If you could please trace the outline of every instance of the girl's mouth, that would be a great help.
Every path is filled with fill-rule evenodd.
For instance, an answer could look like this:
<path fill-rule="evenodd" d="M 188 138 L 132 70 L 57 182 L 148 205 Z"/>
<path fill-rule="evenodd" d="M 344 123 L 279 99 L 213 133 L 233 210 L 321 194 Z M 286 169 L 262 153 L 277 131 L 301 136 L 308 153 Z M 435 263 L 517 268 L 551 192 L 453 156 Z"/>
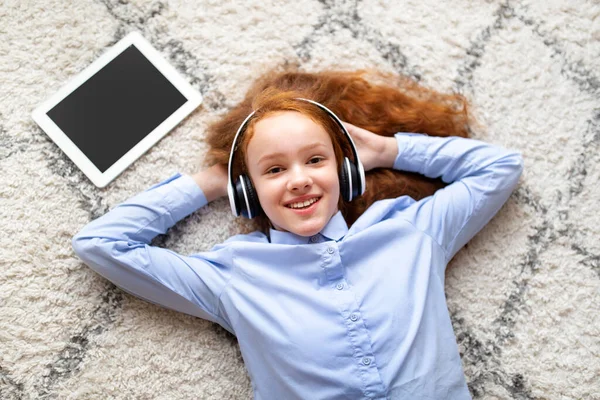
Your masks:
<path fill-rule="evenodd" d="M 286 205 L 286 207 L 296 209 L 301 209 L 309 207 L 311 205 L 316 202 L 320 199 L 320 197 L 316 197 L 309 200 L 302 202 L 294 203 Z"/>
<path fill-rule="evenodd" d="M 302 206 L 300 203 L 296 203 L 288 205 L 285 207 L 291 210 L 298 214 L 303 215 L 309 214 L 316 209 L 317 205 L 321 199 L 321 197 L 317 197 L 302 203 Z"/>

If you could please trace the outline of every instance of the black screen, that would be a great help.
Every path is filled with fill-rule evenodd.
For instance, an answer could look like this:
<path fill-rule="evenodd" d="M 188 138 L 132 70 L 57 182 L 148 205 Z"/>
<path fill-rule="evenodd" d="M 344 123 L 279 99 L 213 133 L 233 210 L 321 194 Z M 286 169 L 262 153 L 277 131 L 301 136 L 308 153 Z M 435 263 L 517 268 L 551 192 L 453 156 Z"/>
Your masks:
<path fill-rule="evenodd" d="M 166 119 L 184 104 L 187 100 L 146 58 L 135 46 L 131 45 L 47 113 L 49 117 L 91 161 L 100 171 L 104 172 Z"/>

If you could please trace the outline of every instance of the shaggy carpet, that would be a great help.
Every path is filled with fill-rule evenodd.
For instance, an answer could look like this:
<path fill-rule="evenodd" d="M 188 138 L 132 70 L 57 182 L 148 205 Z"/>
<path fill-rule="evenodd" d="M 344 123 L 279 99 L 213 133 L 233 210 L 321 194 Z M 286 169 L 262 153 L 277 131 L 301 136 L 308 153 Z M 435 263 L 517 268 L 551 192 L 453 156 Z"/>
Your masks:
<path fill-rule="evenodd" d="M 600 4 L 595 0 L 451 1 L 320 0 L 232 2 L 211 0 L 119 0 L 43 1 L 2 0 L 0 8 L 0 399 L 251 399 L 251 386 L 235 338 L 217 325 L 144 302 L 122 291 L 86 267 L 73 253 L 70 240 L 78 230 L 119 203 L 177 172 L 194 173 L 205 153 L 204 133 L 207 124 L 241 99 L 252 79 L 267 68 L 288 63 L 305 70 L 374 68 L 404 74 L 426 86 L 445 92 L 460 91 L 472 102 L 474 115 L 481 123 L 473 137 L 523 152 L 525 168 L 520 185 L 496 217 L 455 257 L 447 274 L 446 294 L 469 388 L 475 399 L 600 399 L 600 219 L 598 215 L 600 160 Z M 204 97 L 203 105 L 105 189 L 97 189 L 31 119 L 30 112 L 127 33 L 139 30 Z M 194 213 L 152 243 L 184 254 L 206 250 L 237 231 L 225 198 Z"/>

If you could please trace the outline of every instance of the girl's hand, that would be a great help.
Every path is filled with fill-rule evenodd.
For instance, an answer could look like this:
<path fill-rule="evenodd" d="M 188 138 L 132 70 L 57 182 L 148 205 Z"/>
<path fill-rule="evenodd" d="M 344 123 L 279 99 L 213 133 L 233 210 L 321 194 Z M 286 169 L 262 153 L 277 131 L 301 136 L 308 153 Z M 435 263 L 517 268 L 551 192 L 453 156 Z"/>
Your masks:
<path fill-rule="evenodd" d="M 228 170 L 228 166 L 224 164 L 217 164 L 200 171 L 191 176 L 202 190 L 203 191 L 208 202 L 210 202 L 224 196 L 227 196 Z"/>
<path fill-rule="evenodd" d="M 375 168 L 392 168 L 398 152 L 396 140 L 394 137 L 387 137 L 376 134 L 364 129 L 343 121 L 343 123 L 351 136 L 358 151 L 359 157 L 364 167 L 365 172 Z"/>

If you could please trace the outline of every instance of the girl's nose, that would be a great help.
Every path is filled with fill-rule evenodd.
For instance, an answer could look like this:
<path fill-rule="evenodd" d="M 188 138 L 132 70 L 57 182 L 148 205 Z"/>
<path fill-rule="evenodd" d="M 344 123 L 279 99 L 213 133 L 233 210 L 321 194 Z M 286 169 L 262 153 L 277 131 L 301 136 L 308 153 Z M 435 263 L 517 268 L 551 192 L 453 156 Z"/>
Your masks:
<path fill-rule="evenodd" d="M 308 173 L 301 167 L 296 167 L 291 170 L 290 178 L 287 184 L 288 190 L 293 191 L 301 191 L 305 189 L 310 188 L 313 183 L 312 179 Z"/>

